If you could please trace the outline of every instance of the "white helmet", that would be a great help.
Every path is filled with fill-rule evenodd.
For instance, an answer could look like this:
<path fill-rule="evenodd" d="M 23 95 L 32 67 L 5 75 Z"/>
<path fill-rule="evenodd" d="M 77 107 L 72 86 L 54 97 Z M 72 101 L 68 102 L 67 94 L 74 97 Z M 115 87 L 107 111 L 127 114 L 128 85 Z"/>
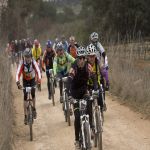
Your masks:
<path fill-rule="evenodd" d="M 91 32 L 90 39 L 90 40 L 95 42 L 96 41 L 97 41 L 99 37 L 98 34 L 99 33 L 94 32 L 92 34 Z"/>
<path fill-rule="evenodd" d="M 62 42 L 58 42 L 60 43 L 57 43 L 56 47 L 56 51 L 60 50 L 64 50 L 64 46 L 63 46 Z"/>
<path fill-rule="evenodd" d="M 77 56 L 86 56 L 86 49 L 84 47 L 80 46 L 81 47 L 78 47 L 76 52 L 77 54 Z"/>
<path fill-rule="evenodd" d="M 32 53 L 30 48 L 26 48 L 23 54 L 24 57 L 32 57 Z"/>
<path fill-rule="evenodd" d="M 91 44 L 87 46 L 86 53 L 88 55 L 96 55 L 96 47 L 92 44 Z"/>

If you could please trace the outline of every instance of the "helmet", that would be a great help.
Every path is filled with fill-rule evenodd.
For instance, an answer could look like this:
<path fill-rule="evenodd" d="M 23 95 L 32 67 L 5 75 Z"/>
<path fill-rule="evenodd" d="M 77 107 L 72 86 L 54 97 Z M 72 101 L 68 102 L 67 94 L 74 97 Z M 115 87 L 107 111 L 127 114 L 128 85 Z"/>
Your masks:
<path fill-rule="evenodd" d="M 92 44 L 91 44 L 87 46 L 86 53 L 88 55 L 96 55 L 96 47 Z"/>
<path fill-rule="evenodd" d="M 52 47 L 52 43 L 49 39 L 46 44 L 47 48 L 51 48 Z"/>
<path fill-rule="evenodd" d="M 75 41 L 75 37 L 73 36 L 72 35 L 69 39 L 70 43 L 72 41 Z"/>
<path fill-rule="evenodd" d="M 37 46 L 39 46 L 39 42 L 36 38 L 34 41 L 34 45 Z"/>
<path fill-rule="evenodd" d="M 90 39 L 90 40 L 95 42 L 95 39 L 97 41 L 99 37 L 98 34 L 99 33 L 94 32 L 92 34 L 91 32 Z"/>
<path fill-rule="evenodd" d="M 64 46 L 63 46 L 62 42 L 59 42 L 56 46 L 56 51 L 59 50 L 64 50 Z"/>
<path fill-rule="evenodd" d="M 26 57 L 32 57 L 32 53 L 30 48 L 26 48 L 23 54 L 25 58 Z"/>
<path fill-rule="evenodd" d="M 59 41 L 59 39 L 57 37 L 55 40 L 55 43 L 58 43 Z"/>
<path fill-rule="evenodd" d="M 77 56 L 85 56 L 86 54 L 86 49 L 84 47 L 80 46 L 81 47 L 78 47 L 76 54 L 77 52 Z"/>
<path fill-rule="evenodd" d="M 15 44 L 18 44 L 18 42 L 19 41 L 15 40 Z"/>

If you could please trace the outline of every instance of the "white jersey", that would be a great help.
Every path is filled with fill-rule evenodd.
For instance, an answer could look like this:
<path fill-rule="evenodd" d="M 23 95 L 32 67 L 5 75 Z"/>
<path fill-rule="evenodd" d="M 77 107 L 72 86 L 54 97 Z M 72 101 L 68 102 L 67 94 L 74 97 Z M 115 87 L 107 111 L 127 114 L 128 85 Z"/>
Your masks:
<path fill-rule="evenodd" d="M 101 44 L 100 42 L 96 42 L 98 43 L 94 44 L 97 50 L 96 53 L 97 59 L 101 62 L 102 62 L 101 57 L 103 52 L 105 52 L 105 50 Z M 105 58 L 104 63 L 105 67 L 108 67 L 108 60 L 106 55 Z"/>

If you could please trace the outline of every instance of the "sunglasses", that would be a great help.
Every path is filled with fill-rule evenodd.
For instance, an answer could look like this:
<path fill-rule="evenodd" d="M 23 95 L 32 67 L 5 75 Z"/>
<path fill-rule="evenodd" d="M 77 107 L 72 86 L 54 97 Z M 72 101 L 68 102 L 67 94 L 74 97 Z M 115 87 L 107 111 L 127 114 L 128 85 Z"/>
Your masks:
<path fill-rule="evenodd" d="M 88 57 L 93 58 L 96 56 L 94 55 L 88 55 Z"/>
<path fill-rule="evenodd" d="M 80 59 L 85 59 L 85 56 L 78 56 L 78 59 L 82 60 Z"/>

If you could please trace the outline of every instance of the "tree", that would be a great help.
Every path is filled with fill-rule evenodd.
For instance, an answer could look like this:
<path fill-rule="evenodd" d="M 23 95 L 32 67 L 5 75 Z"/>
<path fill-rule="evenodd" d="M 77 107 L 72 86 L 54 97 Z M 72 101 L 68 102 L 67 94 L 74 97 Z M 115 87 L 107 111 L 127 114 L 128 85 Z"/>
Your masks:
<path fill-rule="evenodd" d="M 82 12 L 86 12 L 85 15 L 89 15 L 88 16 L 86 20 L 91 20 L 91 24 L 89 28 L 91 28 L 94 30 L 100 31 L 107 34 L 109 31 L 112 35 L 116 35 L 120 34 L 123 39 L 127 34 L 128 34 L 132 36 L 134 38 L 136 34 L 140 31 L 145 35 L 149 35 L 150 33 L 150 28 L 149 23 L 150 25 L 150 18 L 149 20 L 150 14 L 150 1 L 148 0 L 123 0 L 125 1 L 119 0 L 112 0 L 114 1 L 108 0 L 82 0 L 83 9 Z"/>

